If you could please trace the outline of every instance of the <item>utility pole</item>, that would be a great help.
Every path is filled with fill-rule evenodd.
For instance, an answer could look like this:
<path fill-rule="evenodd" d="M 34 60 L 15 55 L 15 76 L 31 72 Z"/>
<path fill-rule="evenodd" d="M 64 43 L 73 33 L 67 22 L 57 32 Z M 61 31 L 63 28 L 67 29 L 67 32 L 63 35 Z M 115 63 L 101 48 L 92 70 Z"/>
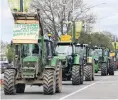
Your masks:
<path fill-rule="evenodd" d="M 20 0 L 20 12 L 23 12 L 23 0 Z"/>
<path fill-rule="evenodd" d="M 116 35 L 115 37 L 115 44 L 114 42 L 115 49 L 116 51 Z"/>
<path fill-rule="evenodd" d="M 74 15 L 74 0 L 72 0 L 72 18 L 73 26 L 72 24 L 73 29 L 72 27 L 73 31 L 72 33 L 73 33 L 72 37 L 73 35 L 73 42 L 75 42 L 75 36 L 76 32 L 75 34 L 75 29 L 76 25 L 75 27 Z"/>

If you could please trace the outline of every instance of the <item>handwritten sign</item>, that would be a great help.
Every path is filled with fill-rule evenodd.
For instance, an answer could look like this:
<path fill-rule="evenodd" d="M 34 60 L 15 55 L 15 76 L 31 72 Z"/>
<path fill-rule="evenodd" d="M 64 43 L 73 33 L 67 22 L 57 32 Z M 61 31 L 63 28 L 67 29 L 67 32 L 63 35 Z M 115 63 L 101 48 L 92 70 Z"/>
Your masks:
<path fill-rule="evenodd" d="M 13 32 L 14 32 L 13 35 L 13 40 L 17 40 L 18 42 L 18 39 L 20 43 L 20 40 L 26 40 L 24 41 L 28 40 L 30 44 L 30 42 L 33 40 L 38 40 L 39 36 L 39 25 L 37 24 L 15 24 Z M 31 41 L 29 41 L 30 39 Z"/>

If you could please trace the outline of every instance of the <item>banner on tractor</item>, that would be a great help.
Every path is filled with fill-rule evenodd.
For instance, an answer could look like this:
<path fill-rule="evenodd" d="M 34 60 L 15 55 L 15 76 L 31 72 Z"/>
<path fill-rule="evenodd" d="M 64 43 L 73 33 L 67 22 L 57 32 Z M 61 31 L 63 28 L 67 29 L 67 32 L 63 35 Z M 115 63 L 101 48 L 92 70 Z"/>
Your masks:
<path fill-rule="evenodd" d="M 11 10 L 13 11 L 15 9 L 18 11 L 20 11 L 20 0 L 8 0 L 9 5 Z M 31 0 L 23 0 L 23 7 L 24 11 L 27 11 L 30 6 Z"/>
<path fill-rule="evenodd" d="M 118 42 L 114 43 L 116 42 L 112 42 L 112 44 L 115 50 L 115 47 L 118 51 Z"/>
<path fill-rule="evenodd" d="M 76 31 L 75 29 L 76 33 L 75 36 L 77 40 L 80 36 L 80 34 L 82 30 L 82 22 L 80 21 L 76 22 L 75 23 Z"/>
<path fill-rule="evenodd" d="M 60 41 L 67 42 L 72 42 L 72 37 L 71 36 L 66 34 L 67 35 L 61 35 L 60 37 Z"/>
<path fill-rule="evenodd" d="M 39 25 L 37 24 L 15 24 L 13 32 L 13 43 L 37 43 L 38 42 L 39 34 Z"/>

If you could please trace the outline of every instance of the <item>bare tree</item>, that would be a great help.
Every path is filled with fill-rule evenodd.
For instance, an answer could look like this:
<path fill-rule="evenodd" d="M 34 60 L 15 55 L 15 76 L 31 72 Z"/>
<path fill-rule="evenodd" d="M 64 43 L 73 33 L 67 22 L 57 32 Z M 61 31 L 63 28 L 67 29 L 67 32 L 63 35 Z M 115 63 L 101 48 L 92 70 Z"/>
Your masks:
<path fill-rule="evenodd" d="M 32 0 L 31 4 L 30 9 L 37 10 L 35 9 L 40 9 L 42 18 L 43 20 L 42 19 L 43 23 L 42 21 L 44 28 L 45 32 L 46 32 L 50 33 L 49 32 L 53 33 L 53 35 L 57 37 L 54 37 L 57 39 L 59 36 L 59 31 L 62 35 L 64 33 L 63 29 L 65 25 L 66 31 L 67 29 L 66 33 L 67 31 L 68 33 L 71 28 L 71 24 L 69 24 L 63 25 L 64 21 L 72 21 L 73 16 L 75 21 L 81 20 L 82 22 L 82 20 L 86 21 L 87 24 L 88 22 L 88 27 L 90 23 L 94 23 L 95 21 L 94 16 L 91 14 L 87 15 L 86 10 L 87 8 L 88 10 L 88 6 L 83 3 L 83 0 L 74 0 L 74 15 L 72 9 L 73 8 L 72 1 L 73 0 Z"/>

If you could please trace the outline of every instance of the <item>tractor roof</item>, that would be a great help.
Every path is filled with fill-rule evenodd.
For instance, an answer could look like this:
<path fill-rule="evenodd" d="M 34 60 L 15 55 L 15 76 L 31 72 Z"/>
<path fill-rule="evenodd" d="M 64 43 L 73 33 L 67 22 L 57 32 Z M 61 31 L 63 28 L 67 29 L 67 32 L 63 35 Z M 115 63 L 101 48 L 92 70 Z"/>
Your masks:
<path fill-rule="evenodd" d="M 69 42 L 58 42 L 57 45 L 73 45 L 75 43 Z"/>
<path fill-rule="evenodd" d="M 88 44 L 78 44 L 80 43 L 76 44 L 76 46 L 88 47 Z"/>

